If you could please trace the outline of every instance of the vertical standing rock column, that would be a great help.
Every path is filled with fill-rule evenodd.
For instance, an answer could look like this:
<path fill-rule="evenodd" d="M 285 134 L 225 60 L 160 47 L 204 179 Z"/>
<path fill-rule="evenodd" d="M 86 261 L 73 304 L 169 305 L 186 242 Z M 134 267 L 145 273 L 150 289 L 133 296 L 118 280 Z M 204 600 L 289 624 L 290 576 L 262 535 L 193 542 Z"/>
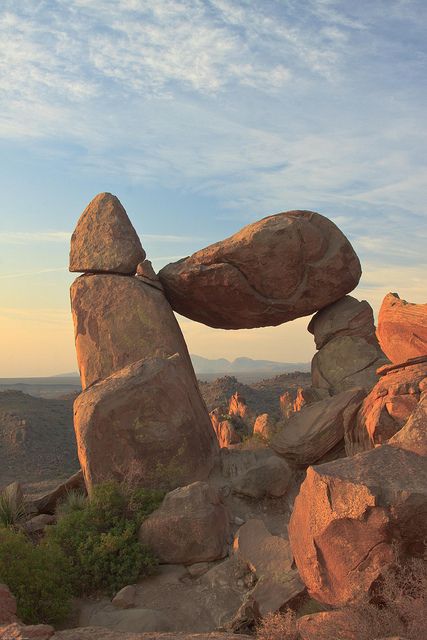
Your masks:
<path fill-rule="evenodd" d="M 77 354 L 83 392 L 76 401 L 74 421 L 80 460 L 89 492 L 94 484 L 113 478 L 120 480 L 131 469 L 147 487 L 159 484 L 175 485 L 206 478 L 210 471 L 218 448 L 207 410 L 201 397 L 184 338 L 171 308 L 159 286 L 134 275 L 145 254 L 138 237 L 118 199 L 110 194 L 99 194 L 84 211 L 72 236 L 70 256 L 70 271 L 86 271 L 71 285 L 71 299 Z"/>

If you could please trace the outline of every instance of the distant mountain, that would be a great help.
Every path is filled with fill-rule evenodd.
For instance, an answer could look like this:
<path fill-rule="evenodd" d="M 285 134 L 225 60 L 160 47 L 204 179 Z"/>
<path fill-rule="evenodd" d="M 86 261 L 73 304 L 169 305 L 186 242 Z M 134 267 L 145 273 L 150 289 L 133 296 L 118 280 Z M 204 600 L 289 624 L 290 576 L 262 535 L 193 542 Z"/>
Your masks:
<path fill-rule="evenodd" d="M 232 361 L 223 358 L 217 359 L 208 359 L 191 353 L 191 357 L 196 374 L 224 374 L 255 373 L 259 372 L 266 373 L 281 373 L 299 371 L 305 372 L 310 370 L 310 363 L 287 363 L 265 360 L 256 360 L 245 357 L 239 357 Z"/>

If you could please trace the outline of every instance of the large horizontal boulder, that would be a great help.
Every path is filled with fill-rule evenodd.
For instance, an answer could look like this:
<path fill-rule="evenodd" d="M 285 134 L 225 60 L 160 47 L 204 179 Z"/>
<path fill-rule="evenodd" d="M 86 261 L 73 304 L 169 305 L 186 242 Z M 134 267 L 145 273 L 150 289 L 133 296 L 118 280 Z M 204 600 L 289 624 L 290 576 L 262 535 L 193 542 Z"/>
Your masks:
<path fill-rule="evenodd" d="M 388 293 L 385 297 L 379 312 L 377 334 L 382 350 L 393 363 L 399 363 L 420 356 L 427 355 L 427 304 L 414 304 L 400 299 L 397 293 Z"/>
<path fill-rule="evenodd" d="M 74 404 L 74 421 L 80 462 L 88 490 L 96 484 L 112 479 L 121 480 L 131 470 L 143 486 L 156 487 L 160 485 L 175 486 L 207 478 L 218 448 L 207 411 L 186 361 L 176 353 L 173 357 L 141 360 L 120 370 L 104 380 L 91 386 L 78 396 Z"/>
<path fill-rule="evenodd" d="M 32 503 L 32 507 L 38 514 L 54 514 L 56 510 L 57 505 L 68 496 L 69 493 L 75 491 L 86 492 L 83 472 L 80 470 L 57 486 L 51 491 L 34 500 Z"/>
<path fill-rule="evenodd" d="M 159 274 L 167 296 L 175 310 L 185 316 L 213 327 L 228 329 L 235 329 L 272 326 L 310 314 L 337 300 L 356 287 L 361 275 L 360 263 L 350 243 L 344 235 L 331 221 L 317 213 L 308 211 L 289 211 L 267 217 L 244 228 L 232 236 L 197 252 L 191 256 L 164 267 Z"/>
<path fill-rule="evenodd" d="M 271 455 L 263 459 L 261 459 L 251 467 L 241 474 L 236 477 L 232 484 L 233 492 L 242 495 L 255 499 L 261 499 L 265 497 L 280 497 L 284 495 L 288 489 L 293 475 L 292 470 L 286 461 L 282 458 L 276 455 Z"/>
<path fill-rule="evenodd" d="M 141 543 L 150 547 L 161 563 L 190 565 L 196 563 L 216 560 L 224 557 L 227 553 L 229 532 L 229 513 L 223 504 L 217 491 L 204 482 L 196 482 L 187 486 L 178 488 L 167 494 L 161 506 L 155 511 L 142 523 L 139 534 L 139 539 Z"/>
<path fill-rule="evenodd" d="M 83 389 L 137 360 L 153 357 L 168 357 L 178 352 L 192 369 L 190 358 L 183 336 L 172 310 L 163 293 L 135 277 L 103 274 L 99 275 L 85 275 L 77 278 L 71 287 L 71 301 L 75 333 L 77 357 Z"/>
<path fill-rule="evenodd" d="M 375 446 L 384 443 L 402 428 L 418 404 L 423 384 L 427 381 L 427 355 L 424 359 L 420 358 L 415 361 L 409 361 L 400 365 L 385 366 L 379 369 L 380 377 L 378 382 L 364 400 L 356 421 L 346 432 L 346 450 L 348 455 L 371 449 Z"/>
<path fill-rule="evenodd" d="M 309 468 L 296 500 L 288 529 L 291 546 L 300 575 L 312 597 L 323 603 L 340 606 L 359 599 L 395 561 L 401 562 L 409 556 L 423 556 L 427 529 L 427 465 L 424 457 L 396 446 L 383 445 L 371 451 L 321 465 Z"/>
<path fill-rule="evenodd" d="M 76 272 L 108 272 L 126 274 L 135 274 L 137 265 L 145 259 L 145 254 L 137 234 L 119 200 L 113 195 L 109 193 L 100 193 L 94 198 L 81 215 L 71 239 L 69 271 Z"/>
<path fill-rule="evenodd" d="M 300 411 L 294 414 L 285 422 L 280 425 L 270 444 L 271 448 L 281 455 L 293 461 L 302 466 L 312 464 L 321 458 L 344 438 L 345 433 L 352 425 L 356 421 L 357 413 L 366 394 L 362 388 L 354 388 L 343 392 L 337 395 L 303 407 Z"/>
<path fill-rule="evenodd" d="M 351 296 L 347 295 L 317 312 L 311 320 L 307 328 L 314 336 L 316 347 L 319 350 L 328 342 L 332 339 L 339 336 L 351 336 L 366 337 L 369 341 L 375 334 L 375 329 L 373 311 L 368 302 L 364 300 L 360 301 Z"/>

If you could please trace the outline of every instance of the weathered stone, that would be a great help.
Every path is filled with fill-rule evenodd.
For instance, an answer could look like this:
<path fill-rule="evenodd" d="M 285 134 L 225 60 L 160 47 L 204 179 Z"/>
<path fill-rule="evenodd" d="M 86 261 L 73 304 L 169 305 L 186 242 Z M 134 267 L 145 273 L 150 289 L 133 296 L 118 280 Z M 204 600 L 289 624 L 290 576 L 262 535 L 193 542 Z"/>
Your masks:
<path fill-rule="evenodd" d="M 6 626 L 0 627 L 0 640 L 49 640 L 55 632 L 52 626 L 43 624 L 35 625 L 26 625 L 16 622 Z"/>
<path fill-rule="evenodd" d="M 145 260 L 138 264 L 136 272 L 136 277 L 143 282 L 160 290 L 163 291 L 163 287 L 158 276 L 153 269 L 152 264 L 150 260 Z"/>
<path fill-rule="evenodd" d="M 70 258 L 70 272 L 106 272 L 126 274 L 135 274 L 138 263 L 145 259 L 145 252 L 124 208 L 116 197 L 109 193 L 100 193 L 91 202 L 81 215 L 71 239 Z"/>
<path fill-rule="evenodd" d="M 333 395 L 357 386 L 362 387 L 368 392 L 376 383 L 378 379 L 377 370 L 386 360 L 377 343 L 367 341 L 364 337 L 354 336 L 339 336 L 332 339 L 314 355 L 311 366 L 312 386 L 326 389 Z"/>
<path fill-rule="evenodd" d="M 304 406 L 309 405 L 324 399 L 330 397 L 329 391 L 326 389 L 314 388 L 316 387 L 298 387 L 297 394 L 295 400 L 293 404 L 293 411 L 296 412 L 300 411 Z"/>
<path fill-rule="evenodd" d="M 375 334 L 375 329 L 373 311 L 368 302 L 364 300 L 360 301 L 351 296 L 346 296 L 322 309 L 315 314 L 308 325 L 308 331 L 314 335 L 316 347 L 319 351 L 327 343 L 335 337 L 344 336 L 353 336 L 364 337 L 370 340 Z"/>
<path fill-rule="evenodd" d="M 206 483 L 196 482 L 188 486 L 179 488 L 167 494 L 161 506 L 155 511 L 142 523 L 139 534 L 140 542 L 150 548 L 159 559 L 161 563 L 182 564 L 186 565 L 220 559 L 226 555 L 229 532 L 229 515 L 219 496 L 218 492 Z"/>
<path fill-rule="evenodd" d="M 379 312 L 377 334 L 382 350 L 393 363 L 400 363 L 415 357 L 427 355 L 427 304 L 413 304 L 400 299 L 397 293 L 388 293 L 385 297 Z"/>
<path fill-rule="evenodd" d="M 285 391 L 279 398 L 280 411 L 283 418 L 287 419 L 294 413 L 293 400 L 291 395 L 289 391 Z"/>
<path fill-rule="evenodd" d="M 136 589 L 135 585 L 127 585 L 120 590 L 114 597 L 111 601 L 112 605 L 120 609 L 128 609 L 134 607 L 135 603 Z"/>
<path fill-rule="evenodd" d="M 79 470 L 69 478 L 60 484 L 52 491 L 33 501 L 32 506 L 39 514 L 54 514 L 57 506 L 70 492 L 75 491 L 86 492 L 83 473 Z"/>
<path fill-rule="evenodd" d="M 276 421 L 269 413 L 263 413 L 265 414 L 258 415 L 255 421 L 253 430 L 253 434 L 258 436 L 267 441 L 269 441 L 274 434 L 276 429 Z"/>
<path fill-rule="evenodd" d="M 236 634 L 219 632 L 200 633 L 154 632 L 144 632 L 138 633 L 124 632 L 108 629 L 98 626 L 79 628 L 56 632 L 51 640 L 236 640 Z M 251 640 L 252 636 L 240 635 L 238 640 Z"/>
<path fill-rule="evenodd" d="M 371 451 L 318 466 L 308 468 L 306 478 L 296 499 L 288 530 L 291 546 L 299 572 L 311 596 L 323 603 L 340 606 L 357 599 L 368 591 L 372 585 L 395 560 L 401 562 L 409 555 L 422 555 L 427 528 L 427 466 L 422 456 L 393 446 L 384 445 Z"/>
<path fill-rule="evenodd" d="M 93 485 L 112 479 L 119 480 L 128 475 L 130 469 L 143 486 L 154 487 L 162 485 L 171 487 L 206 478 L 211 470 L 218 447 L 208 414 L 188 364 L 179 354 L 170 357 L 141 360 L 120 370 L 104 380 L 91 386 L 79 395 L 74 404 L 74 421 L 80 462 L 88 490 L 92 489 Z"/>
<path fill-rule="evenodd" d="M 216 435 L 220 448 L 226 448 L 231 445 L 241 442 L 241 438 L 234 427 L 232 420 L 223 415 L 220 409 L 216 409 L 209 413 L 210 416 L 212 427 Z"/>
<path fill-rule="evenodd" d="M 17 607 L 15 598 L 10 591 L 6 585 L 0 583 L 0 625 L 4 625 L 12 623 L 17 621 Z"/>
<path fill-rule="evenodd" d="M 138 360 L 153 357 L 168 357 L 178 352 L 187 364 L 189 370 L 193 371 L 191 362 L 183 336 L 172 310 L 163 293 L 133 277 L 100 274 L 80 276 L 71 286 L 71 301 L 73 316 L 77 357 L 83 389 Z"/>
<path fill-rule="evenodd" d="M 363 402 L 356 421 L 346 432 L 346 450 L 348 455 L 368 450 L 377 445 L 384 443 L 401 429 L 417 406 L 420 397 L 423 381 L 427 379 L 427 357 L 422 361 L 414 364 L 410 361 L 397 367 L 384 367 L 385 372 Z"/>
<path fill-rule="evenodd" d="M 292 471 L 286 461 L 276 455 L 272 455 L 264 460 L 260 460 L 233 481 L 233 492 L 242 495 L 256 499 L 260 499 L 266 496 L 275 497 L 280 497 L 285 494 L 289 486 L 292 476 Z"/>
<path fill-rule="evenodd" d="M 361 274 L 360 263 L 348 240 L 336 226 L 325 217 L 311 211 L 290 211 L 270 216 L 247 226 L 231 237 L 201 250 L 189 257 L 164 267 L 159 274 L 169 300 L 175 310 L 185 316 L 213 327 L 232 329 L 272 326 L 310 314 L 339 299 L 357 285 Z"/>
<path fill-rule="evenodd" d="M 356 419 L 357 413 L 365 395 L 364 390 L 359 388 L 355 388 L 304 407 L 283 424 L 271 441 L 270 446 L 279 454 L 294 461 L 300 465 L 307 465 L 316 462 L 343 439 L 345 433 Z"/>
<path fill-rule="evenodd" d="M 404 426 L 388 441 L 389 445 L 401 448 L 423 456 L 427 456 L 427 378 L 423 380 L 422 392 L 419 401 L 415 409 L 408 419 Z"/>
<path fill-rule="evenodd" d="M 25 526 L 25 532 L 31 536 L 39 536 L 43 534 L 47 526 L 54 524 L 56 520 L 55 516 L 48 514 L 39 514 L 26 521 Z"/>

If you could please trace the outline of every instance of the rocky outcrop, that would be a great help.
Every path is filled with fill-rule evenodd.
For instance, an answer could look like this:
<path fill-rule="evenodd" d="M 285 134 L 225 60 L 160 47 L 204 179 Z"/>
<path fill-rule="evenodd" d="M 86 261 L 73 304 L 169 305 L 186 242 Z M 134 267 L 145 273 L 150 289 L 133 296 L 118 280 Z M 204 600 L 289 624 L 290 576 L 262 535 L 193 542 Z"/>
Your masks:
<path fill-rule="evenodd" d="M 237 391 L 232 395 L 229 402 L 228 413 L 231 416 L 239 417 L 244 420 L 249 417 L 249 410 L 244 397 Z"/>
<path fill-rule="evenodd" d="M 233 492 L 242 495 L 255 499 L 261 499 L 265 497 L 280 497 L 285 494 L 289 486 L 292 476 L 292 470 L 286 461 L 275 455 L 269 455 L 263 459 L 259 459 L 255 464 L 237 476 L 232 485 Z"/>
<path fill-rule="evenodd" d="M 355 388 L 304 407 L 280 426 L 276 434 L 271 441 L 270 446 L 278 453 L 302 466 L 312 464 L 321 458 L 344 438 L 345 432 L 352 427 L 365 394 L 363 389 Z"/>
<path fill-rule="evenodd" d="M 348 455 L 368 450 L 377 445 L 384 443 L 401 429 L 415 409 L 420 399 L 421 391 L 427 380 L 427 357 L 397 365 L 385 366 L 378 370 L 381 375 L 379 380 L 372 390 L 364 400 L 356 422 L 346 431 L 346 450 Z"/>
<path fill-rule="evenodd" d="M 382 350 L 393 363 L 400 363 L 419 356 L 427 355 L 427 304 L 413 304 L 400 299 L 397 293 L 388 293 L 385 297 L 379 312 L 377 334 Z"/>
<path fill-rule="evenodd" d="M 289 539 L 299 572 L 311 596 L 323 603 L 340 606 L 356 599 L 367 592 L 384 571 L 396 561 L 401 562 L 408 556 L 423 554 L 427 524 L 427 466 L 422 455 L 394 446 L 384 445 L 371 451 L 318 466 L 308 468 L 306 478 L 296 499 L 289 526 Z"/>
<path fill-rule="evenodd" d="M 324 399 L 330 397 L 329 391 L 327 389 L 323 389 L 312 387 L 299 387 L 297 390 L 297 394 L 293 404 L 293 411 L 296 412 L 300 411 L 303 407 L 314 403 Z"/>
<path fill-rule="evenodd" d="M 241 442 L 240 436 L 237 432 L 231 419 L 228 415 L 224 415 L 221 409 L 216 409 L 209 413 L 211 421 L 212 427 L 215 433 L 220 448 L 225 448 L 231 445 Z"/>
<path fill-rule="evenodd" d="M 276 429 L 276 425 L 277 421 L 268 413 L 264 413 L 259 415 L 258 415 L 255 421 L 253 429 L 253 434 L 257 435 L 265 441 L 269 441 L 274 434 Z"/>
<path fill-rule="evenodd" d="M 77 357 L 83 389 L 137 360 L 155 357 L 167 357 L 179 352 L 189 369 L 193 371 L 187 348 L 179 326 L 170 306 L 162 292 L 146 284 L 135 277 L 125 277 L 118 275 L 82 275 L 71 285 L 71 301 L 73 316 Z"/>
<path fill-rule="evenodd" d="M 100 193 L 91 202 L 81 215 L 71 239 L 70 258 L 70 272 L 104 272 L 126 274 L 135 274 L 137 265 L 145 259 L 145 254 L 138 237 L 123 207 L 118 199 L 110 193 Z"/>
<path fill-rule="evenodd" d="M 91 386 L 79 395 L 74 404 L 74 420 L 80 461 L 88 490 L 96 484 L 113 479 L 119 480 L 128 474 L 130 469 L 140 481 L 142 486 L 155 487 L 162 485 L 171 487 L 206 478 L 210 472 L 217 449 L 217 443 L 206 408 L 196 386 L 192 372 L 182 356 L 176 353 L 173 357 L 141 360 L 114 373 L 104 380 Z"/>
<path fill-rule="evenodd" d="M 55 632 L 54 628 L 52 626 L 43 624 L 35 625 L 26 625 L 16 622 L 5 626 L 0 626 L 0 640 L 49 640 Z"/>
<path fill-rule="evenodd" d="M 292 568 L 293 558 L 290 546 L 288 541 L 278 536 L 271 535 L 261 519 L 251 519 L 238 530 L 233 545 L 233 550 L 240 563 L 245 565 L 255 574 L 257 581 L 255 588 L 251 591 L 232 624 L 235 628 L 244 617 L 246 623 L 251 622 L 249 618 L 258 619 L 271 612 L 277 611 L 283 607 L 292 599 L 303 592 L 305 588 L 299 577 L 298 572 Z"/>
<path fill-rule="evenodd" d="M 280 412 L 282 417 L 286 420 L 293 414 L 294 410 L 292 395 L 289 391 L 285 391 L 284 393 L 280 395 L 279 400 Z"/>
<path fill-rule="evenodd" d="M 69 478 L 58 485 L 55 489 L 35 500 L 33 502 L 31 506 L 38 514 L 54 514 L 57 506 L 71 491 L 79 491 L 86 492 L 83 473 L 79 470 Z"/>
<path fill-rule="evenodd" d="M 407 450 L 422 456 L 427 456 L 427 377 L 420 385 L 421 394 L 420 399 L 415 409 L 410 416 L 402 429 L 401 429 L 387 442 L 391 446 L 395 446 L 399 448 Z"/>
<path fill-rule="evenodd" d="M 213 327 L 228 329 L 237 329 L 276 325 L 314 312 L 339 299 L 357 285 L 361 274 L 360 263 L 350 243 L 338 228 L 325 217 L 311 211 L 290 211 L 270 216 L 247 226 L 233 236 L 199 251 L 189 257 L 168 265 L 161 270 L 159 275 L 169 301 L 175 310 L 185 316 Z"/>
<path fill-rule="evenodd" d="M 313 358 L 311 370 L 313 387 L 325 389 L 334 394 L 357 386 L 362 387 L 369 391 L 378 379 L 376 371 L 378 367 L 385 363 L 386 359 L 379 346 L 376 336 L 372 309 L 366 301 L 359 301 L 349 295 L 320 311 L 313 317 L 308 326 L 308 330 L 314 334 L 316 346 L 319 350 Z"/>
<path fill-rule="evenodd" d="M 202 562 L 216 560 L 226 555 L 229 532 L 229 515 L 216 490 L 202 482 L 196 482 L 188 486 L 181 487 L 167 494 L 161 506 L 155 511 L 142 523 L 139 534 L 140 542 L 150 548 L 159 559 L 161 563 L 182 564 L 187 565 Z"/>

